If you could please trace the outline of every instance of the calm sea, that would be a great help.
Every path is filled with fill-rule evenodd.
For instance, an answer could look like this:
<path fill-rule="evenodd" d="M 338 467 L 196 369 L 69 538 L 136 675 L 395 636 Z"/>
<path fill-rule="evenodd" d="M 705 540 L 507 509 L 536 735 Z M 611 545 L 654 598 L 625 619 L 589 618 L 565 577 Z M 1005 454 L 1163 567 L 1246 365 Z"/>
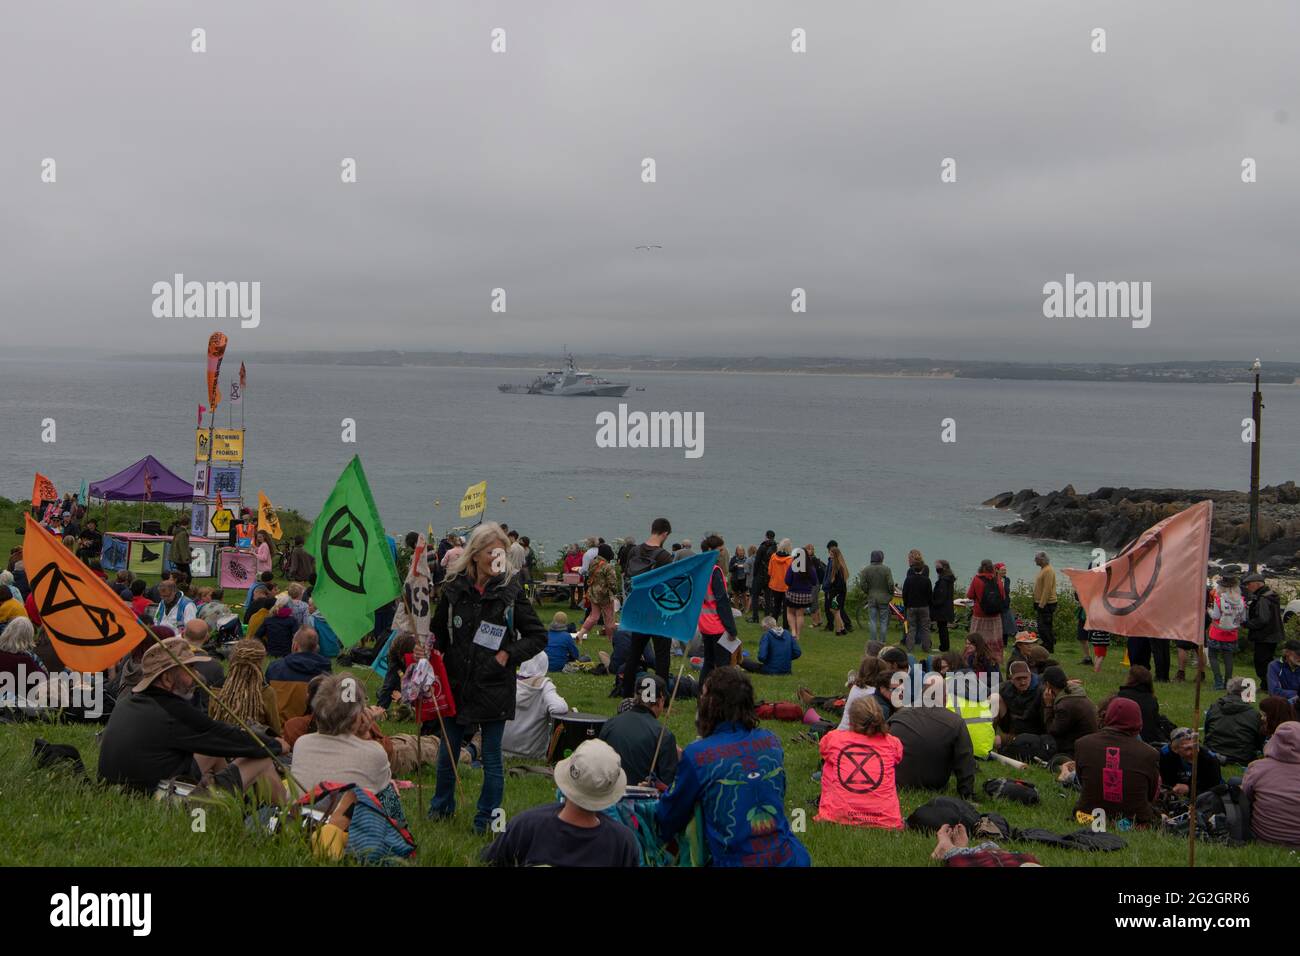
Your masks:
<path fill-rule="evenodd" d="M 983 556 L 1005 561 L 1015 577 L 1031 577 L 1037 541 L 992 534 L 988 528 L 1012 518 L 978 504 L 999 491 L 1032 487 L 1042 492 L 1072 483 L 1081 492 L 1104 485 L 1247 488 L 1250 452 L 1241 439 L 1241 420 L 1251 412 L 1247 387 L 904 379 L 805 375 L 636 373 L 618 376 L 645 388 L 623 398 L 632 410 L 703 412 L 705 453 L 692 461 L 679 449 L 597 449 L 595 415 L 620 401 L 500 394 L 498 383 L 528 381 L 536 372 L 486 369 L 363 368 L 266 365 L 250 359 L 245 411 L 247 434 L 246 499 L 261 487 L 275 503 L 314 515 L 351 454 L 360 454 L 390 534 L 432 524 L 438 532 L 459 524 L 456 507 L 467 485 L 488 479 L 488 518 L 507 521 L 553 556 L 560 546 L 589 534 L 643 537 L 653 516 L 672 519 L 675 539 L 719 531 L 730 544 L 757 542 L 766 528 L 819 550 L 834 536 L 856 568 L 878 547 L 898 571 L 909 548 L 919 547 L 930 562 L 946 557 L 964 579 Z M 0 494 L 14 499 L 29 495 L 34 470 L 49 475 L 61 491 L 107 476 L 150 452 L 187 480 L 193 473 L 195 414 L 205 392 L 203 362 L 0 360 Z M 1265 389 L 1263 480 L 1273 484 L 1300 476 L 1300 389 L 1279 385 Z M 1084 547 L 1048 544 L 1058 568 L 1088 560 Z M 57 443 L 41 443 L 43 418 L 57 420 Z M 343 418 L 356 420 L 356 444 L 340 441 Z M 940 441 L 944 418 L 955 420 L 956 442 Z M 222 403 L 217 423 L 228 422 L 228 404 Z M 231 355 L 225 371 L 236 370 L 241 356 Z"/>

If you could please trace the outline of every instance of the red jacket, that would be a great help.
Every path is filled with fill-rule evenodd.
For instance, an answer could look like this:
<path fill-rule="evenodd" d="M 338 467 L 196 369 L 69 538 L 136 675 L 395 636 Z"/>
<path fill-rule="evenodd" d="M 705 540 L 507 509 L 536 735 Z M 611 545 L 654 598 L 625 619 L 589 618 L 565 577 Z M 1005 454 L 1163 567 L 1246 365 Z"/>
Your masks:
<path fill-rule="evenodd" d="M 989 614 L 983 611 L 981 605 L 981 598 L 987 585 L 991 581 L 995 581 L 1001 595 L 1006 598 L 1006 590 L 1001 581 L 997 576 L 996 571 L 990 574 L 986 573 L 977 574 L 972 580 L 965 597 L 974 601 L 973 616 L 984 618 L 1002 616 L 999 614 Z"/>

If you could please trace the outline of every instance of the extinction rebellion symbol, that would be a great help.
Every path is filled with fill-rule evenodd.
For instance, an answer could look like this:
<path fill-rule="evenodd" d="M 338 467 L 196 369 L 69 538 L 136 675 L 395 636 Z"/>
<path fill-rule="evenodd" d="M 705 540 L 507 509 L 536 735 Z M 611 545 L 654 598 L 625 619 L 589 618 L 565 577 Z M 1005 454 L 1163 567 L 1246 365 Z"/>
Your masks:
<path fill-rule="evenodd" d="M 1157 532 L 1149 538 L 1131 550 L 1120 555 L 1106 569 L 1106 583 L 1102 598 L 1106 610 L 1114 615 L 1121 616 L 1131 614 L 1143 605 L 1152 592 L 1160 576 L 1163 545 L 1161 532 Z"/>
<path fill-rule="evenodd" d="M 690 604 L 691 597 L 693 593 L 693 585 L 690 575 L 683 575 L 671 578 L 653 587 L 650 592 L 650 597 L 654 604 L 664 613 L 670 615 L 679 613 Z"/>
<path fill-rule="evenodd" d="M 50 562 L 39 571 L 31 581 L 31 591 L 40 597 L 39 613 L 45 627 L 52 635 L 65 643 L 84 646 L 95 646 L 111 644 L 124 636 L 125 630 L 112 609 L 86 605 L 75 592 L 72 582 L 81 582 L 80 578 L 64 573 L 55 562 Z M 73 622 L 68 618 L 79 610 L 92 623 L 100 637 L 89 639 L 70 636 L 64 630 Z M 42 586 L 49 577 L 48 588 L 42 591 Z M 60 587 L 65 593 L 60 600 Z"/>
<path fill-rule="evenodd" d="M 884 766 L 880 755 L 876 749 L 868 745 L 853 744 L 844 748 L 837 757 L 836 770 L 840 784 L 851 793 L 864 794 L 875 791 L 881 784 L 884 772 Z"/>
<path fill-rule="evenodd" d="M 322 562 L 326 575 L 336 584 L 348 591 L 359 594 L 364 594 L 365 563 L 368 550 L 368 535 L 362 525 L 346 505 L 339 508 L 327 521 L 323 535 Z M 335 549 L 346 549 L 352 553 L 347 556 L 335 553 Z"/>

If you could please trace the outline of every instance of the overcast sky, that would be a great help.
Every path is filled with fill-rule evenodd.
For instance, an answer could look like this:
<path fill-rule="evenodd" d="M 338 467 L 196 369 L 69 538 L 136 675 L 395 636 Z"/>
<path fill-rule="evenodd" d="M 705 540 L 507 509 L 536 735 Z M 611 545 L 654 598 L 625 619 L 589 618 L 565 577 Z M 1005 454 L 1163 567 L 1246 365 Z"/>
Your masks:
<path fill-rule="evenodd" d="M 4 90 L 4 149 L 0 151 L 0 300 L 9 345 L 74 343 L 111 350 L 196 351 L 218 326 L 236 349 L 377 348 L 616 352 L 968 357 L 1044 360 L 1300 359 L 1296 257 L 1300 227 L 1300 5 L 1287 0 L 1230 5 L 1171 2 L 863 2 L 460 0 L 130 2 L 46 0 L 6 6 L 0 17 L 0 89 Z M 1042 286 L 1070 272 L 1080 279 L 1152 281 L 1152 325 L 1137 331 L 1125 320 L 1044 319 Z M 261 327 L 152 315 L 152 284 L 180 272 L 191 280 L 261 281 Z M 791 314 L 790 290 L 807 289 L 808 314 Z M 942 158 L 957 159 L 957 183 L 939 183 Z M 1258 183 L 1241 183 L 1242 157 L 1258 160 Z M 340 183 L 342 158 L 357 159 L 358 183 Z M 489 312 L 492 288 L 506 288 L 508 313 Z M 206 28 L 208 52 L 190 53 L 192 28 Z M 1092 28 L 1106 28 L 1108 53 L 1090 52 Z M 641 158 L 656 159 L 658 182 L 641 183 Z M 44 157 L 57 160 L 57 184 L 39 181 Z M 492 28 L 506 29 L 507 53 L 490 52 Z M 790 52 L 794 27 L 807 30 L 807 54 Z"/>

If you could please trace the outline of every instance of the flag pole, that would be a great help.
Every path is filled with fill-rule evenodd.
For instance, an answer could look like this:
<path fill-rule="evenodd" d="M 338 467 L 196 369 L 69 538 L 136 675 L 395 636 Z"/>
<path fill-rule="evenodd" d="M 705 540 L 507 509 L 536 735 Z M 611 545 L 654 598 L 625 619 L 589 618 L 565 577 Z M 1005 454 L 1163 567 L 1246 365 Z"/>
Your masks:
<path fill-rule="evenodd" d="M 679 672 L 671 693 L 669 701 L 661 722 L 661 727 L 649 771 L 649 775 L 653 775 L 667 727 L 667 722 L 671 714 L 672 707 L 683 675 L 687 657 L 683 653 L 683 660 L 679 668 Z M 634 662 L 628 661 L 624 666 L 634 666 Z"/>
<path fill-rule="evenodd" d="M 1196 748 L 1193 755 L 1192 772 L 1189 791 L 1189 839 L 1188 846 L 1189 860 L 1188 865 L 1190 869 L 1195 867 L 1197 816 L 1196 805 L 1197 799 L 1198 775 L 1201 747 L 1201 689 L 1204 678 L 1204 661 L 1198 646 L 1198 662 L 1194 698 L 1194 719 L 1192 727 Z"/>
<path fill-rule="evenodd" d="M 423 806 L 422 785 L 420 778 L 420 770 L 422 766 L 422 726 L 421 711 L 417 700 L 415 713 L 417 728 L 417 759 L 416 778 L 419 802 Z M 449 742 L 441 709 L 435 696 L 433 703 L 439 724 L 441 738 L 440 747 L 448 747 Z M 449 754 L 458 797 L 462 805 L 465 801 L 457 765 L 458 759 Z M 406 588 L 404 582 L 401 589 L 403 603 L 408 620 L 413 626 L 414 620 Z M 433 652 L 432 643 L 432 636 L 430 633 L 430 643 L 421 647 L 426 657 Z M 422 637 L 416 632 L 417 641 Z M 448 692 L 449 688 L 443 688 L 444 692 Z"/>

